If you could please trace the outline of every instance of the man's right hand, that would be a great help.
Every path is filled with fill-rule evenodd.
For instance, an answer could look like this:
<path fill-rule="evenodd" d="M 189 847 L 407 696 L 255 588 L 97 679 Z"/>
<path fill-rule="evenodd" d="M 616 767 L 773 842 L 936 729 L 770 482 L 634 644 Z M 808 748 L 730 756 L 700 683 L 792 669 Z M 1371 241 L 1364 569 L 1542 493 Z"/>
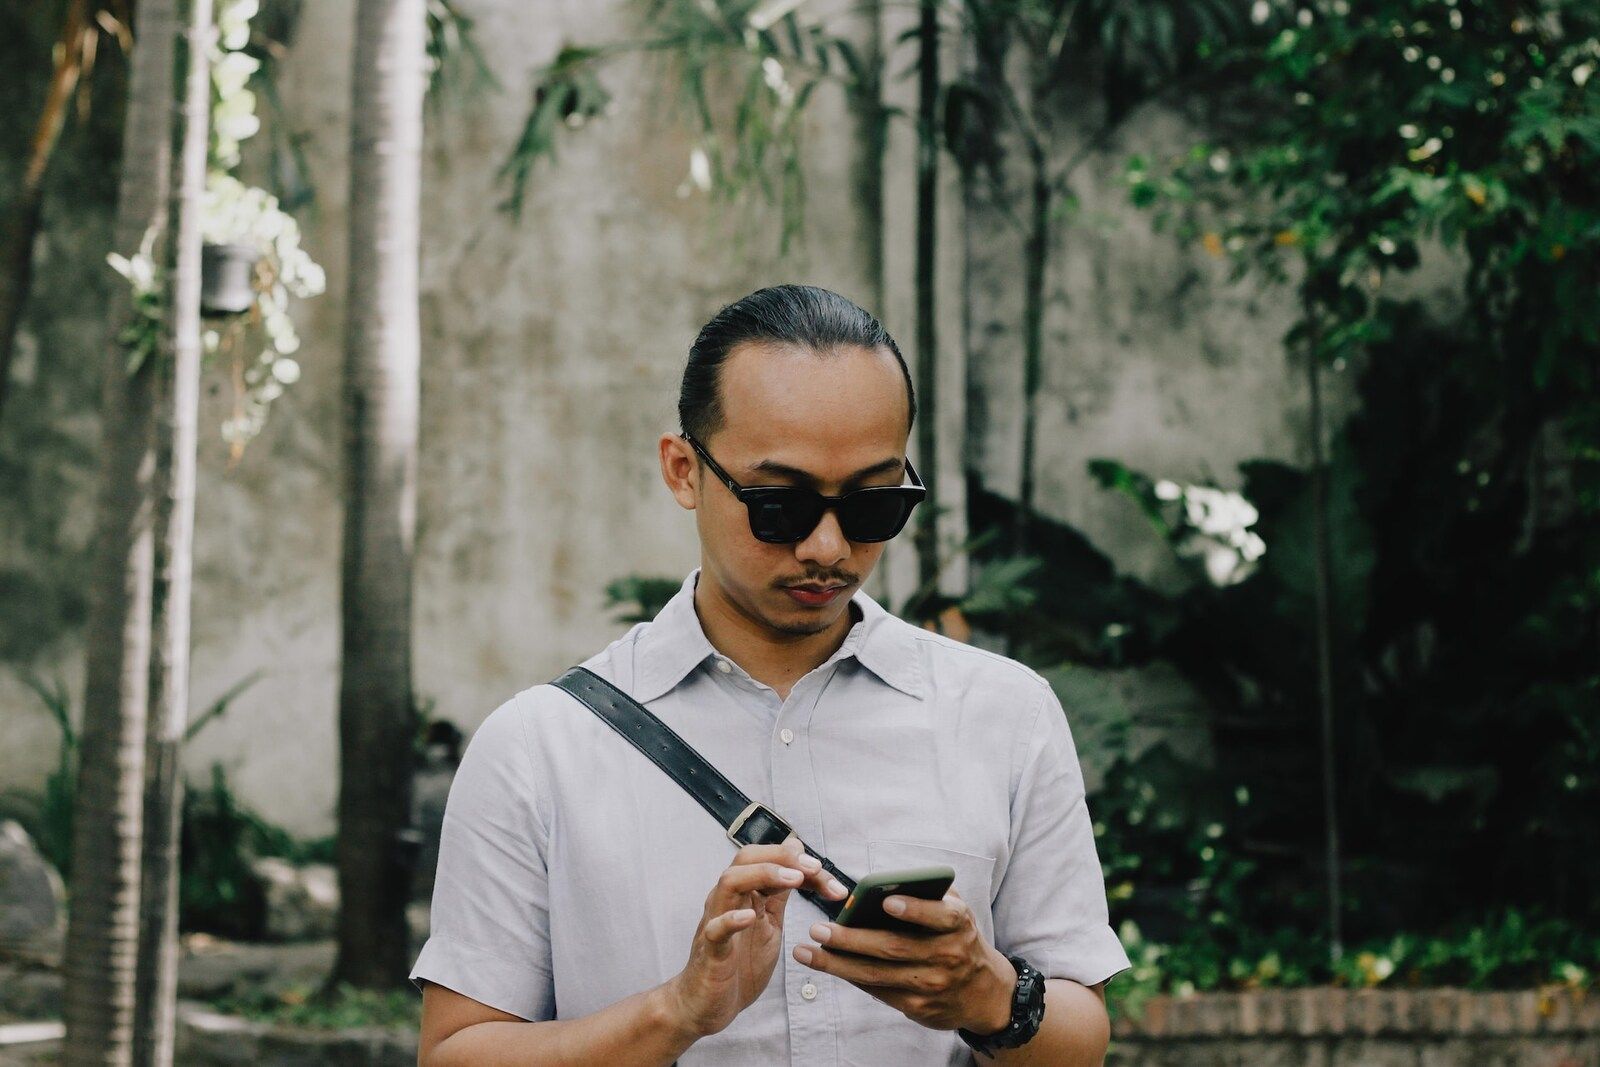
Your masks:
<path fill-rule="evenodd" d="M 742 845 L 709 894 L 684 969 L 666 984 L 684 1030 L 701 1037 L 719 1032 L 760 995 L 770 981 L 782 943 L 783 916 L 793 889 L 807 887 L 831 899 L 843 899 L 848 893 L 842 884 L 822 870 L 819 861 L 804 851 L 797 837 L 792 835 L 779 845 Z"/>

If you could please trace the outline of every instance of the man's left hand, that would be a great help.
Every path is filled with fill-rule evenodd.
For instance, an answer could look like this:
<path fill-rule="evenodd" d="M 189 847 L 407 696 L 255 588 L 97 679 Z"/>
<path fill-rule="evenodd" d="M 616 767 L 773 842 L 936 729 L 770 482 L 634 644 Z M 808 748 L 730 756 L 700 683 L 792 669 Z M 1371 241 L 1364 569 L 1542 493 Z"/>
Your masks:
<path fill-rule="evenodd" d="M 894 915 L 893 902 L 902 901 L 905 908 L 896 917 L 927 929 L 913 933 L 851 928 L 832 922 L 818 922 L 811 927 L 811 935 L 820 945 L 795 945 L 794 959 L 817 970 L 844 978 L 928 1028 L 947 1030 L 965 1028 L 981 1034 L 995 1033 L 1009 1023 L 1017 973 L 1007 958 L 982 937 L 969 907 L 952 888 L 939 902 L 895 895 L 885 899 L 885 910 Z"/>

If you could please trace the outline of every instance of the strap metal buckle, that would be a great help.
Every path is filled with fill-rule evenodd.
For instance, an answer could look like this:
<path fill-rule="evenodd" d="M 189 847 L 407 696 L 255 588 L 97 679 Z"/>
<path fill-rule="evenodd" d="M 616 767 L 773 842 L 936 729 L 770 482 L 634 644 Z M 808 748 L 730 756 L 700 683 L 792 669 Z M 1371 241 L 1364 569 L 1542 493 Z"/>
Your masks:
<path fill-rule="evenodd" d="M 746 806 L 725 831 L 727 837 L 737 845 L 743 844 L 737 836 L 745 822 L 759 811 L 775 824 L 782 827 L 789 833 L 793 833 L 792 827 L 784 820 L 760 802 L 752 802 Z"/>

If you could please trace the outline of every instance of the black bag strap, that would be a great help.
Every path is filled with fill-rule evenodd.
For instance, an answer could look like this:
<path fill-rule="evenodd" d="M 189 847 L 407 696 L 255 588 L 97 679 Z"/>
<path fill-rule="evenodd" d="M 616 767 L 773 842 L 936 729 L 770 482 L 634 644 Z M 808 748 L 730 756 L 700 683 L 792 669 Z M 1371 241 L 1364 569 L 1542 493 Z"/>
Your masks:
<path fill-rule="evenodd" d="M 779 844 L 794 830 L 768 807 L 752 801 L 665 723 L 614 685 L 585 668 L 575 666 L 550 683 L 580 701 L 679 784 L 725 828 L 726 835 L 736 844 Z M 819 860 L 823 868 L 852 892 L 856 883 L 824 856 L 802 841 L 803 851 Z M 832 900 L 806 887 L 798 891 L 832 919 L 843 906 L 843 900 Z"/>

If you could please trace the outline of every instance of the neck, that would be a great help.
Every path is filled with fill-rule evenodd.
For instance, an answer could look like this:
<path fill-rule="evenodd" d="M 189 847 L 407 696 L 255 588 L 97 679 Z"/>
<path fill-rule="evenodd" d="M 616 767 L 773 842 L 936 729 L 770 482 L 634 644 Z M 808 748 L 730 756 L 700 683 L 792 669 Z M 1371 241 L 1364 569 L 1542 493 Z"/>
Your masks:
<path fill-rule="evenodd" d="M 856 618 L 857 608 L 852 602 L 826 630 L 805 634 L 792 634 L 776 631 L 732 602 L 702 571 L 694 591 L 693 605 L 707 639 L 717 651 L 735 662 L 753 678 L 775 690 L 784 700 L 796 681 L 828 659 L 843 643 Z"/>

